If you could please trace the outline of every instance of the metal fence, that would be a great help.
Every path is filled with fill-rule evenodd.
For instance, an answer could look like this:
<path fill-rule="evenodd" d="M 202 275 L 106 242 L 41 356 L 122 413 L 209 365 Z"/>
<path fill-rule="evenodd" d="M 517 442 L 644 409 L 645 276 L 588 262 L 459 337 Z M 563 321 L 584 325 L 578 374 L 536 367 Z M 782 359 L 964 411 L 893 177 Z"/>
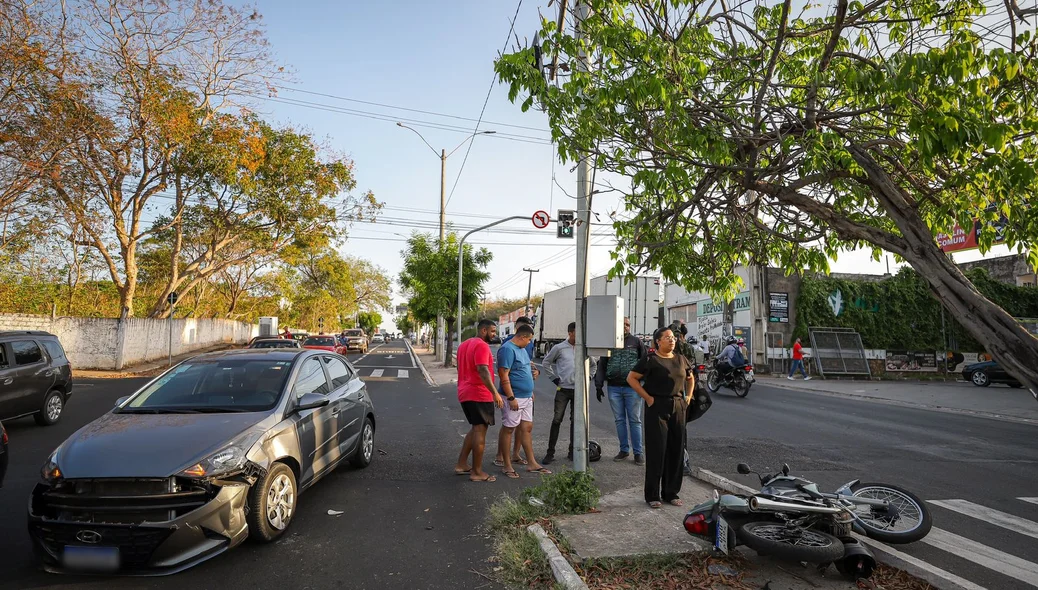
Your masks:
<path fill-rule="evenodd" d="M 866 375 L 871 376 L 871 371 L 860 336 L 855 330 L 847 328 L 809 328 L 812 352 L 816 367 L 822 376 L 833 375 Z"/>

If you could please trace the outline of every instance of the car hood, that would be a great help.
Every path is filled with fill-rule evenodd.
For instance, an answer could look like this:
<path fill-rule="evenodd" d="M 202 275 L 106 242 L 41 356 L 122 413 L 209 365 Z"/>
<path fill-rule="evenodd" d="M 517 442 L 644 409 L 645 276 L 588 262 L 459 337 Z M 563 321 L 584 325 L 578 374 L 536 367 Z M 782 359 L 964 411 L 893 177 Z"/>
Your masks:
<path fill-rule="evenodd" d="M 237 436 L 261 423 L 270 413 L 164 414 L 124 414 L 108 413 L 76 432 L 59 447 L 58 465 L 65 478 L 168 477 L 191 465 L 230 442 Z"/>

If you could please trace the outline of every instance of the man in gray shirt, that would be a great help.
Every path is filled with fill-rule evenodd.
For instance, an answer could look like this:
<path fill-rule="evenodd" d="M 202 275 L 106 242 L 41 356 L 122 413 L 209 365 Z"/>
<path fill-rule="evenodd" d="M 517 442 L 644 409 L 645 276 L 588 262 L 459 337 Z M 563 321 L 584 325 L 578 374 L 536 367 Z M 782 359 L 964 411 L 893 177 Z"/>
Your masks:
<path fill-rule="evenodd" d="M 576 323 L 572 321 L 568 326 L 568 339 L 554 346 L 545 357 L 542 364 L 551 380 L 556 386 L 554 409 L 554 414 L 551 426 L 547 452 L 541 463 L 547 465 L 554 461 L 555 448 L 558 440 L 561 425 L 565 416 L 567 404 L 570 409 L 570 438 L 567 459 L 573 460 L 573 409 L 575 389 L 574 377 L 575 369 L 575 359 L 574 352 Z"/>

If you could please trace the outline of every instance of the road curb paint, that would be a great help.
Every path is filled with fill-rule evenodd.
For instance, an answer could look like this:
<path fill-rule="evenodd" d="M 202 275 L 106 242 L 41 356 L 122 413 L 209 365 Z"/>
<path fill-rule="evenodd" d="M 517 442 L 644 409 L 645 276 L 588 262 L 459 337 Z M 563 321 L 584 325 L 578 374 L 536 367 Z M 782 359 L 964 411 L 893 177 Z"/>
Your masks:
<path fill-rule="evenodd" d="M 565 588 L 573 590 L 588 590 L 588 587 L 569 562 L 561 553 L 539 524 L 532 524 L 526 529 L 536 537 L 541 548 L 548 560 L 555 580 Z"/>
<path fill-rule="evenodd" d="M 885 544 L 854 533 L 853 537 L 879 552 L 876 559 L 888 565 L 905 571 L 914 576 L 926 581 L 939 590 L 986 590 L 985 588 L 919 559 L 896 550 Z M 755 494 L 759 491 L 699 467 L 691 467 L 691 476 L 704 482 L 713 485 L 726 492 L 736 494 Z"/>
<path fill-rule="evenodd" d="M 413 364 L 420 368 L 426 381 L 429 385 L 434 387 L 438 385 L 432 378 L 420 358 L 415 352 L 410 342 L 405 339 L 404 341 L 412 358 Z"/>

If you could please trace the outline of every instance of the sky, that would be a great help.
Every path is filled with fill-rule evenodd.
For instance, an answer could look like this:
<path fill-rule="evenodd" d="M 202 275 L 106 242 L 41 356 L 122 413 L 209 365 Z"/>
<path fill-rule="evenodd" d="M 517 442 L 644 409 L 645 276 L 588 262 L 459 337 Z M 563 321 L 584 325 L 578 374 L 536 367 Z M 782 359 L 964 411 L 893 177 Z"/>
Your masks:
<path fill-rule="evenodd" d="M 294 73 L 275 98 L 255 105 L 269 120 L 306 129 L 354 161 L 358 195 L 369 189 L 385 206 L 377 222 L 354 225 L 341 252 L 370 260 L 385 269 L 394 280 L 394 305 L 406 301 L 397 283 L 406 237 L 414 230 L 437 233 L 440 186 L 440 148 L 450 152 L 472 135 L 486 100 L 479 129 L 498 132 L 494 135 L 480 135 L 450 155 L 446 163 L 447 221 L 463 231 L 512 215 L 529 218 L 537 210 L 549 211 L 554 219 L 558 209 L 576 209 L 574 165 L 556 161 L 545 115 L 533 108 L 525 114 L 507 99 L 507 87 L 496 83 L 492 63 L 505 45 L 512 18 L 520 7 L 509 49 L 519 40 L 525 44 L 539 28 L 539 11 L 548 16 L 558 9 L 546 1 L 482 0 L 363 2 L 356 0 L 262 0 L 254 4 L 263 16 L 273 55 Z M 489 299 L 525 297 L 527 290 L 527 268 L 541 269 L 531 280 L 534 294 L 576 282 L 574 241 L 555 238 L 554 224 L 540 231 L 526 218 L 472 235 L 468 242 L 487 247 L 493 255 L 486 292 Z M 593 227 L 588 267 L 594 277 L 610 269 L 611 229 Z M 832 272 L 884 273 L 885 261 L 873 262 L 866 251 L 845 254 L 832 263 Z M 616 196 L 596 195 L 593 209 L 604 223 L 617 205 Z M 957 263 L 981 257 L 977 252 L 956 254 Z M 383 313 L 385 328 L 394 330 L 391 313 Z M 409 125 L 423 136 L 396 125 L 398 121 Z M 1008 253 L 996 248 L 989 256 Z"/>

